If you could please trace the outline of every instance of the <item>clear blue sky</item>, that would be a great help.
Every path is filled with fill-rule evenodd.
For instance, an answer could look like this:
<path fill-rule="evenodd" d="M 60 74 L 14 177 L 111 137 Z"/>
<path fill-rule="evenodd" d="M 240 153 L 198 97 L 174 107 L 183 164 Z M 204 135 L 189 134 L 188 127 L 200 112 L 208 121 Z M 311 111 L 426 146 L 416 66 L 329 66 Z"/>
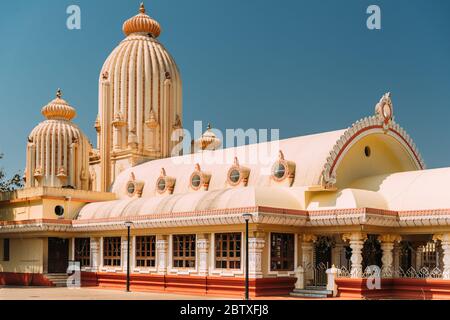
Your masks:
<path fill-rule="evenodd" d="M 211 121 L 216 128 L 281 128 L 281 138 L 345 128 L 357 120 L 373 113 L 374 106 L 384 92 L 392 91 L 396 120 L 411 134 L 429 167 L 450 166 L 450 1 L 446 0 L 307 0 L 146 0 L 148 12 L 163 26 L 161 41 L 175 58 L 181 70 L 184 84 L 184 125 L 191 129 L 194 120 Z M 123 38 L 121 27 L 124 20 L 136 14 L 140 1 L 108 0 L 32 0 L 12 1 L 0 1 L 0 38 L 2 42 L 0 53 L 0 150 L 6 157 L 0 163 L 10 174 L 25 167 L 26 136 L 42 119 L 40 108 L 54 98 L 55 90 L 61 87 L 67 100 L 76 107 L 79 115 L 76 121 L 95 143 L 94 122 L 97 114 L 98 74 L 105 59 Z M 69 31 L 66 27 L 66 8 L 72 4 L 80 5 L 82 12 L 82 31 Z M 382 12 L 382 31 L 369 31 L 366 27 L 366 8 L 372 4 L 380 5 Z"/>

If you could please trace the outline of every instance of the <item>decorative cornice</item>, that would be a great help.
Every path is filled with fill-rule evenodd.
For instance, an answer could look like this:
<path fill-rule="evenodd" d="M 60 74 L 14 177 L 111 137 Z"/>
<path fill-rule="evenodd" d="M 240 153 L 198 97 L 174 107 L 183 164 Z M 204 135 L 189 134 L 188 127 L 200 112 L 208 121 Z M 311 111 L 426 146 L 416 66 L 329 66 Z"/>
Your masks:
<path fill-rule="evenodd" d="M 415 215 L 409 210 L 405 221 L 402 217 L 403 212 L 399 212 L 369 208 L 314 211 L 295 210 L 254 206 L 229 209 L 210 210 L 172 213 L 172 212 L 138 216 L 87 220 L 37 220 L 15 221 L 0 221 L 0 233 L 15 232 L 31 232 L 54 231 L 74 232 L 124 230 L 125 221 L 133 220 L 135 229 L 223 225 L 234 225 L 245 224 L 244 213 L 252 214 L 251 224 L 281 225 L 295 227 L 311 227 L 344 226 L 359 225 L 393 227 L 398 228 L 405 227 L 450 226 L 450 209 L 422 211 L 417 211 Z M 386 241 L 398 241 L 390 235 L 384 235 Z M 314 241 L 313 235 L 309 235 L 304 241 Z"/>

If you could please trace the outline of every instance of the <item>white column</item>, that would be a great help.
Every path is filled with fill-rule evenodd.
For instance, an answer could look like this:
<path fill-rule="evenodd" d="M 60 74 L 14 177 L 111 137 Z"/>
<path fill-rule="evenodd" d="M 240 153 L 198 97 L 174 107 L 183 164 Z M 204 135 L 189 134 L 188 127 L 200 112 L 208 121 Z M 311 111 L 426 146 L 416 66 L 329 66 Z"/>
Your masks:
<path fill-rule="evenodd" d="M 314 235 L 309 234 L 305 234 L 301 236 L 301 247 L 302 251 L 301 264 L 303 267 L 304 273 L 304 277 L 305 285 L 307 285 L 309 281 L 314 278 L 313 268 L 314 270 L 314 243 L 318 238 Z"/>
<path fill-rule="evenodd" d="M 209 274 L 209 240 L 206 238 L 198 238 L 197 241 L 196 245 L 198 250 L 199 268 L 199 275 L 202 276 L 208 276 Z"/>
<path fill-rule="evenodd" d="M 158 274 L 164 275 L 167 274 L 168 262 L 168 243 L 167 239 L 163 238 L 159 238 L 156 243 L 157 257 L 157 270 Z"/>
<path fill-rule="evenodd" d="M 101 110 L 100 117 L 101 124 L 100 141 L 101 142 L 100 149 L 101 171 L 101 191 L 105 192 L 109 190 L 111 178 L 110 158 L 111 156 L 110 152 L 111 134 L 111 113 L 110 109 L 111 100 L 110 102 L 111 95 L 110 82 L 108 73 L 104 73 L 102 76 L 101 85 L 100 106 Z"/>
<path fill-rule="evenodd" d="M 251 278 L 262 278 L 263 274 L 262 269 L 262 256 L 263 250 L 265 246 L 265 240 L 262 236 L 257 238 L 249 238 L 249 274 Z"/>
<path fill-rule="evenodd" d="M 75 259 L 75 238 L 71 238 L 70 241 L 70 247 L 69 260 L 74 261 Z"/>
<path fill-rule="evenodd" d="M 101 243 L 100 238 L 90 238 L 90 249 L 91 261 L 91 265 L 90 267 L 91 271 L 96 272 L 99 270 L 99 266 L 101 265 L 100 261 L 101 257 L 100 250 L 100 245 Z"/>
<path fill-rule="evenodd" d="M 351 278 L 358 278 L 362 277 L 363 272 L 362 267 L 362 262 L 363 258 L 362 255 L 362 251 L 364 243 L 367 238 L 366 234 L 358 232 L 353 233 L 345 234 L 344 233 L 343 238 L 344 241 L 349 241 L 350 246 L 352 250 L 351 263 Z"/>
<path fill-rule="evenodd" d="M 396 241 L 397 243 L 401 241 L 401 237 L 399 235 L 386 234 L 378 236 L 378 239 L 380 242 L 382 253 L 382 277 L 386 278 L 390 278 L 393 276 L 394 268 L 393 262 L 394 260 L 393 254 L 394 244 Z"/>
<path fill-rule="evenodd" d="M 433 240 L 435 241 L 439 240 L 441 241 L 441 245 L 443 252 L 443 279 L 448 280 L 450 280 L 450 233 L 445 233 L 443 234 L 438 234 L 433 236 Z"/>
<path fill-rule="evenodd" d="M 127 262 L 128 244 L 127 237 L 122 237 L 121 244 L 121 264 L 122 270 L 123 272 L 127 272 Z M 131 246 L 130 249 L 131 251 Z"/>

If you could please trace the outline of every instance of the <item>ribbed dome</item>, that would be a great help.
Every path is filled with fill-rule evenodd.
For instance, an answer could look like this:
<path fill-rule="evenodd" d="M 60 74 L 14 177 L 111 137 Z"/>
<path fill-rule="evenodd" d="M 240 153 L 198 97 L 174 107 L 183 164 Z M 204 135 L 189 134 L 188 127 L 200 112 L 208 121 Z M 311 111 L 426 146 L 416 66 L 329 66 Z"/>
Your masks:
<path fill-rule="evenodd" d="M 47 119 L 52 119 L 71 120 L 76 117 L 76 112 L 74 108 L 69 105 L 66 101 L 62 99 L 62 93 L 59 88 L 56 95 L 56 98 L 43 108 L 41 112 Z"/>
<path fill-rule="evenodd" d="M 110 124 L 113 126 L 112 133 L 112 144 L 108 147 L 116 154 L 132 153 L 146 159 L 154 159 L 169 156 L 172 148 L 172 133 L 179 125 L 182 115 L 182 84 L 179 70 L 172 56 L 156 38 L 142 33 L 132 33 L 121 42 L 113 51 L 107 59 L 102 68 L 99 78 L 99 115 L 102 123 L 102 109 L 106 108 Z M 106 80 L 109 89 L 107 94 L 102 93 L 102 87 Z M 116 122 L 119 117 L 122 121 Z"/>
<path fill-rule="evenodd" d="M 132 18 L 126 21 L 123 26 L 123 31 L 127 36 L 131 34 L 140 32 L 145 33 L 150 33 L 153 37 L 157 38 L 161 33 L 161 28 L 158 22 L 146 14 L 146 12 L 143 2 L 140 7 L 140 13 Z"/>
<path fill-rule="evenodd" d="M 61 99 L 61 92 L 58 90 L 57 98 L 43 108 L 42 113 L 47 119 L 34 128 L 28 138 L 26 183 L 27 187 L 35 187 L 39 186 L 54 187 L 70 186 L 77 189 L 89 190 L 88 179 L 90 145 L 88 139 L 76 125 L 70 121 L 76 114 L 76 110 L 65 101 Z"/>

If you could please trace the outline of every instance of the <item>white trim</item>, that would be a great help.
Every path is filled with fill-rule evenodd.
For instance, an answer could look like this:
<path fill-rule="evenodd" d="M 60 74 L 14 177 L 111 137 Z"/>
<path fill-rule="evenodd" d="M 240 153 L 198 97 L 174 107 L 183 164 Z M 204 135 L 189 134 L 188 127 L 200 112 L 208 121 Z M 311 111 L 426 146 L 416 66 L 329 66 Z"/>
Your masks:
<path fill-rule="evenodd" d="M 287 232 L 272 232 L 272 231 L 268 233 L 269 237 L 268 242 L 266 238 L 266 240 L 268 244 L 268 256 L 267 275 L 269 276 L 284 277 L 288 277 L 296 275 L 295 274 L 295 270 L 297 265 L 298 253 L 297 255 L 298 241 L 298 235 L 297 233 Z M 272 233 L 279 234 L 289 234 L 294 236 L 294 269 L 291 271 L 277 271 L 271 270 L 271 263 L 272 237 Z"/>
<path fill-rule="evenodd" d="M 235 232 L 229 231 L 231 232 L 216 232 L 212 233 L 212 238 L 213 238 L 212 242 L 214 246 L 211 251 L 212 253 L 212 258 L 211 275 L 216 276 L 228 277 L 245 276 L 245 249 L 245 232 Z M 215 234 L 233 234 L 235 233 L 241 234 L 241 248 L 240 265 L 240 269 L 224 269 L 216 268 L 216 261 L 215 238 Z"/>
<path fill-rule="evenodd" d="M 168 266 L 167 273 L 174 273 L 178 275 L 189 275 L 194 273 L 198 273 L 198 256 L 197 239 L 198 237 L 196 233 L 177 233 L 175 234 L 170 234 L 169 237 L 169 250 L 168 254 L 169 260 Z M 172 247 L 173 249 L 173 236 L 177 236 L 178 235 L 195 235 L 195 268 L 183 268 L 181 269 L 177 268 L 173 268 L 173 260 L 174 260 Z"/>

